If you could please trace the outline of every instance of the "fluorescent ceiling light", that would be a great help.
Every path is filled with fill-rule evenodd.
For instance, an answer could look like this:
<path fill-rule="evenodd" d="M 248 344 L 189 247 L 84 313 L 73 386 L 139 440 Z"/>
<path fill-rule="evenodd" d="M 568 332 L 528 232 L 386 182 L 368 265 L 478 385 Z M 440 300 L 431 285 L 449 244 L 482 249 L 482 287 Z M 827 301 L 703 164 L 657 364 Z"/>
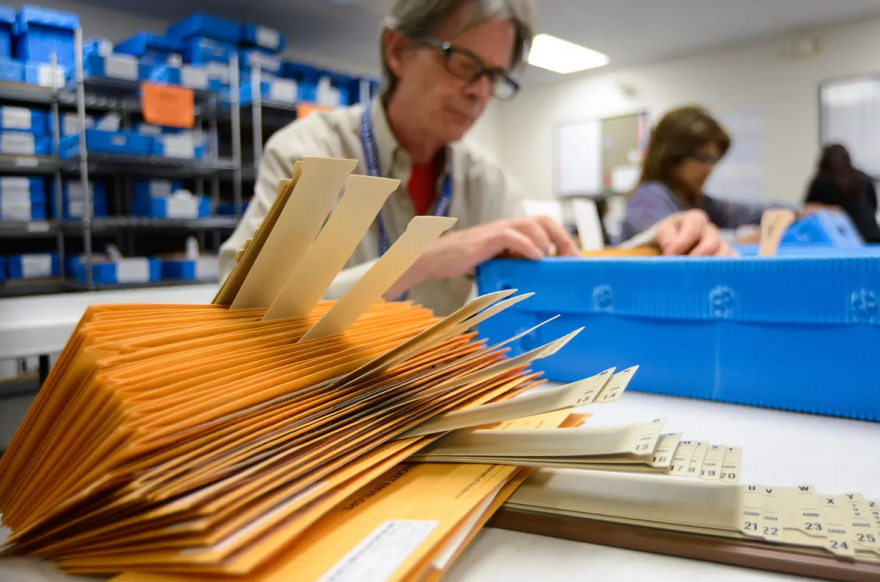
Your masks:
<path fill-rule="evenodd" d="M 535 37 L 529 52 L 528 60 L 529 64 L 559 73 L 564 74 L 605 66 L 609 63 L 609 57 L 602 53 L 550 35 L 541 33 Z"/>

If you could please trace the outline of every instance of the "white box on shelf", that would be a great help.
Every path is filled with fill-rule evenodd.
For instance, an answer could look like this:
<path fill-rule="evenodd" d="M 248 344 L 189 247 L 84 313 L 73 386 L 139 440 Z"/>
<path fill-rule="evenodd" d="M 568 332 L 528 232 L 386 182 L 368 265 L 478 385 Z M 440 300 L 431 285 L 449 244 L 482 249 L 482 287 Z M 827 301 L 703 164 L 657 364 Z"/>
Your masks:
<path fill-rule="evenodd" d="M 197 280 L 215 280 L 219 278 L 219 256 L 206 256 L 204 257 L 199 257 L 195 263 L 195 276 Z"/>
<path fill-rule="evenodd" d="M 22 275 L 24 279 L 44 278 L 52 276 L 52 256 L 48 254 L 33 254 L 29 255 L 22 255 L 21 259 L 22 263 Z"/>
<path fill-rule="evenodd" d="M 166 214 L 167 218 L 182 218 L 191 219 L 198 218 L 199 202 L 199 198 L 186 191 L 178 191 L 166 197 Z"/>
<path fill-rule="evenodd" d="M 137 58 L 133 56 L 115 54 L 104 59 L 104 76 L 126 80 L 137 81 L 139 77 L 139 68 Z"/>
<path fill-rule="evenodd" d="M 185 87 L 200 90 L 206 90 L 209 88 L 210 80 L 208 69 L 204 67 L 200 67 L 185 65 L 181 67 L 181 84 Z"/>
<path fill-rule="evenodd" d="M 116 269 L 117 283 L 141 283 L 150 281 L 150 275 L 149 260 L 146 258 L 123 258 L 116 261 Z"/>
<path fill-rule="evenodd" d="M 294 104 L 297 99 L 298 89 L 295 81 L 282 79 L 276 79 L 269 82 L 270 87 L 269 96 L 270 100 Z"/>
<path fill-rule="evenodd" d="M 2 132 L 0 135 L 0 150 L 3 154 L 24 155 L 35 155 L 36 147 L 35 135 L 30 133 L 20 132 Z"/>

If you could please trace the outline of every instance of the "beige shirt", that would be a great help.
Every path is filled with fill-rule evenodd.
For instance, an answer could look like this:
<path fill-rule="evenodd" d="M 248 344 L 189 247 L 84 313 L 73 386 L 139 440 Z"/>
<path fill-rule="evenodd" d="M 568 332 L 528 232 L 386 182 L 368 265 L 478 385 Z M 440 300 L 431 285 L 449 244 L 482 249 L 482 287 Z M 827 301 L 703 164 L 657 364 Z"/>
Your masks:
<path fill-rule="evenodd" d="M 363 106 L 357 105 L 330 112 L 316 112 L 281 129 L 269 139 L 260 165 L 254 197 L 234 233 L 221 247 L 220 272 L 222 279 L 229 275 L 234 265 L 235 256 L 263 220 L 276 195 L 276 183 L 291 176 L 294 162 L 305 157 L 325 157 L 355 159 L 359 161 L 355 173 L 367 174 L 359 128 Z M 449 216 L 459 219 L 453 230 L 465 229 L 503 218 L 517 217 L 523 214 L 521 201 L 511 180 L 494 161 L 464 143 L 456 143 L 451 146 L 452 195 Z M 390 130 L 383 106 L 377 100 L 372 107 L 373 128 L 377 145 L 382 176 L 400 180 L 402 185 L 390 196 L 383 209 L 382 215 L 390 242 L 397 241 L 414 215 L 414 208 L 406 188 L 411 172 L 411 159 L 400 147 Z M 458 277 L 453 279 L 428 281 L 411 289 L 408 298 L 435 311 L 436 315 L 447 315 L 463 305 L 471 293 L 473 285 L 472 277 Z M 326 294 L 326 299 L 339 299 L 378 259 L 378 231 L 375 221 L 347 263 L 346 268 L 336 278 Z"/>

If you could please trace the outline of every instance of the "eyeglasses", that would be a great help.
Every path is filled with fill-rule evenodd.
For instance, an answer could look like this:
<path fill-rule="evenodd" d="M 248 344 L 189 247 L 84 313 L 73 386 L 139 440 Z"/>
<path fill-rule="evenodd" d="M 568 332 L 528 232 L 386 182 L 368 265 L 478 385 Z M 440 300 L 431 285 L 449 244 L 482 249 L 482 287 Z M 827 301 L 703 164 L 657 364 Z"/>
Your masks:
<path fill-rule="evenodd" d="M 508 75 L 505 70 L 486 67 L 480 58 L 465 50 L 453 47 L 450 43 L 441 41 L 430 37 L 426 37 L 417 40 L 437 50 L 443 55 L 444 63 L 446 70 L 455 77 L 468 83 L 476 83 L 484 76 L 488 77 L 493 87 L 493 94 L 495 98 L 506 101 L 512 100 L 518 93 L 520 89 L 520 85 Z"/>
<path fill-rule="evenodd" d="M 713 167 L 720 162 L 720 158 L 715 156 L 707 155 L 694 155 L 690 158 L 708 167 Z"/>

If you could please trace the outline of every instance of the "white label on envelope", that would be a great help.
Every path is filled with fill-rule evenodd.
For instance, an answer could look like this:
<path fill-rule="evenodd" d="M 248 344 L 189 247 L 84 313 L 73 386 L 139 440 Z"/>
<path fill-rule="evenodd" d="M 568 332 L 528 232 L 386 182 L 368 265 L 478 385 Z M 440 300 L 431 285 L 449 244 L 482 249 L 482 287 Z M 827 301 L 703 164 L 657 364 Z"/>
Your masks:
<path fill-rule="evenodd" d="M 7 221 L 30 221 L 32 218 L 32 211 L 31 204 L 29 199 L 22 200 L 16 198 L 8 199 L 5 193 L 0 199 L 0 219 Z"/>
<path fill-rule="evenodd" d="M 31 112 L 28 108 L 4 106 L 0 112 L 2 115 L 2 125 L 4 129 L 15 129 L 30 130 L 32 127 L 32 117 Z"/>
<path fill-rule="evenodd" d="M 69 216 L 72 218 L 82 218 L 85 213 L 85 200 L 81 199 L 71 199 L 68 206 Z"/>
<path fill-rule="evenodd" d="M 138 62 L 135 57 L 124 55 L 114 55 L 105 58 L 104 64 L 105 76 L 122 79 L 136 81 L 138 80 Z"/>
<path fill-rule="evenodd" d="M 387 520 L 365 538 L 320 578 L 318 582 L 385 582 L 421 543 L 428 537 L 438 524 L 438 520 Z"/>
<path fill-rule="evenodd" d="M 61 131 L 62 135 L 70 135 L 77 134 L 80 129 L 79 119 L 77 114 L 62 114 L 62 126 Z M 94 128 L 95 124 L 95 117 L 86 115 L 85 126 L 87 128 Z"/>
<path fill-rule="evenodd" d="M 52 256 L 43 254 L 45 255 L 22 255 L 22 268 L 23 278 L 28 279 L 50 277 L 52 273 Z"/>
<path fill-rule="evenodd" d="M 133 283 L 146 282 L 150 280 L 149 271 L 149 261 L 145 258 L 128 258 L 119 260 L 116 264 L 117 283 Z"/>
<path fill-rule="evenodd" d="M 169 196 L 172 192 L 172 182 L 169 180 L 151 180 L 149 183 L 149 192 L 150 196 L 156 197 Z"/>
<path fill-rule="evenodd" d="M 215 280 L 219 278 L 219 258 L 215 256 L 210 257 L 203 257 L 196 259 L 195 266 L 195 276 L 197 280 Z"/>
<path fill-rule="evenodd" d="M 280 33 L 273 29 L 259 25 L 256 32 L 256 39 L 257 45 L 263 47 L 275 50 L 279 49 L 280 39 Z"/>
<path fill-rule="evenodd" d="M 184 66 L 181 69 L 181 82 L 183 86 L 194 89 L 207 90 L 209 85 L 208 69 L 202 67 Z"/>
<path fill-rule="evenodd" d="M 69 180 L 67 186 L 68 184 L 68 197 L 72 200 L 77 199 L 81 200 L 85 199 L 85 194 L 86 194 L 81 181 L 77 180 Z M 89 186 L 92 187 L 91 181 Z"/>
<path fill-rule="evenodd" d="M 3 132 L 0 136 L 0 150 L 5 154 L 16 154 L 35 155 L 35 136 L 29 133 L 15 132 Z"/>
<path fill-rule="evenodd" d="M 297 85 L 294 81 L 284 80 L 274 80 L 270 82 L 270 89 L 269 100 L 278 101 L 288 103 L 295 103 L 297 95 Z"/>
<path fill-rule="evenodd" d="M 166 218 L 198 218 L 198 212 L 199 198 L 190 195 L 176 196 L 173 195 L 166 198 Z"/>

